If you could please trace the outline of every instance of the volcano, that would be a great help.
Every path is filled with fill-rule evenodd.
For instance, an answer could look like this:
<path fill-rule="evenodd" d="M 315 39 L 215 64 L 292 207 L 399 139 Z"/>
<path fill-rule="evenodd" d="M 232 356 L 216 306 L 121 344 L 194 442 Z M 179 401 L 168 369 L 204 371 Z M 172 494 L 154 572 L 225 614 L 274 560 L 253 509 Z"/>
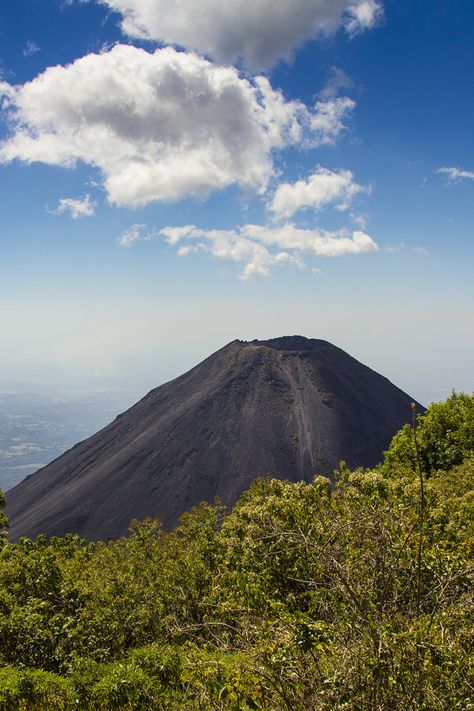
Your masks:
<path fill-rule="evenodd" d="M 202 501 L 212 501 L 216 496 L 230 506 L 258 475 L 268 475 L 292 481 L 310 481 L 315 474 L 330 475 L 341 459 L 351 467 L 376 465 L 398 429 L 411 419 L 411 398 L 383 377 L 332 344 L 322 340 L 293 336 L 261 341 L 233 341 L 183 375 L 150 391 L 144 398 L 104 428 L 29 477 L 8 492 L 6 512 L 10 522 L 10 540 L 23 536 L 77 534 L 93 540 L 114 538 L 125 533 L 132 518 L 159 517 L 167 529 L 174 527 L 181 513 Z"/>

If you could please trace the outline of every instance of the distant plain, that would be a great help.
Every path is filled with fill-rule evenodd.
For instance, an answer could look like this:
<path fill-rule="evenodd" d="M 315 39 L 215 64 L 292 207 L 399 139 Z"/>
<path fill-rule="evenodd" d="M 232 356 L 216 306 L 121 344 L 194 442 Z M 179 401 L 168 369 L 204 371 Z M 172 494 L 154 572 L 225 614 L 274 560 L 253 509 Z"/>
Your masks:
<path fill-rule="evenodd" d="M 106 387 L 98 387 L 95 383 L 68 388 L 54 387 L 47 383 L 16 382 L 8 384 L 0 384 L 0 490 L 7 491 L 29 475 L 50 462 L 78 442 L 86 438 L 110 422 L 118 414 L 127 408 L 146 392 L 146 387 L 137 382 L 136 386 L 123 387 L 113 382 Z"/>

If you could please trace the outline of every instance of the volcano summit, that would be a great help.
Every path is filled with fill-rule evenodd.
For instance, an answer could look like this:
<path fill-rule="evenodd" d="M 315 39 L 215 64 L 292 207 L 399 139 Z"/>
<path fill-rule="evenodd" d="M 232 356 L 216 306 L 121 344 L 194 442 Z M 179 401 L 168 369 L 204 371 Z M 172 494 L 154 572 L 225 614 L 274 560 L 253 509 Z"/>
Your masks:
<path fill-rule="evenodd" d="M 10 520 L 12 541 L 20 536 L 57 535 L 73 532 L 91 539 L 105 539 L 125 534 L 131 518 L 159 517 L 167 528 L 173 527 L 182 512 L 203 501 L 218 497 L 231 505 L 258 475 L 268 474 L 293 481 L 309 480 L 317 473 L 329 475 L 342 458 L 351 466 L 377 464 L 395 432 L 411 418 L 410 397 L 384 378 L 327 341 L 294 336 L 261 341 L 233 341 L 185 374 L 153 390 L 104 429 L 74 447 L 8 492 L 6 512 Z"/>

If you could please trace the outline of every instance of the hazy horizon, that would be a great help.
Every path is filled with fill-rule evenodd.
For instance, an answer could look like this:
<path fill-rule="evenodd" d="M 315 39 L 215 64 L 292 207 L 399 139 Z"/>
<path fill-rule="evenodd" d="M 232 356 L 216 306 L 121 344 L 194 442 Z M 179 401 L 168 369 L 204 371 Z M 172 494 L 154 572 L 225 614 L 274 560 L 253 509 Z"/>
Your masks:
<path fill-rule="evenodd" d="M 0 389 L 14 387 L 16 381 L 25 390 L 33 392 L 38 385 L 43 391 L 78 390 L 85 388 L 113 390 L 130 389 L 143 392 L 179 376 L 232 340 L 260 340 L 287 335 L 300 335 L 327 340 L 386 377 L 425 405 L 446 398 L 452 390 L 471 392 L 472 388 L 471 346 L 469 329 L 460 335 L 450 333 L 447 328 L 443 339 L 437 333 L 430 341 L 414 313 L 411 322 L 408 316 L 401 335 L 394 333 L 388 322 L 385 329 L 378 325 L 377 334 L 362 332 L 354 321 L 348 326 L 342 318 L 340 324 L 321 319 L 325 327 L 302 328 L 304 321 L 311 322 L 311 313 L 293 319 L 290 314 L 286 317 L 287 326 L 275 324 L 283 321 L 281 314 L 275 314 L 273 327 L 270 314 L 266 319 L 266 327 L 244 328 L 242 324 L 234 330 L 230 324 L 213 332 L 199 333 L 199 324 L 183 323 L 183 330 L 168 328 L 168 333 L 150 331 L 150 323 L 145 318 L 141 324 L 131 319 L 126 329 L 116 329 L 106 346 L 97 343 L 92 334 L 93 324 L 83 331 L 83 341 L 63 340 L 48 353 L 48 335 L 39 348 L 41 356 L 25 351 L 11 362 L 4 356 L 0 378 Z M 258 320 L 259 316 L 253 313 L 249 321 Z M 454 338 L 458 347 L 452 347 Z M 466 308 L 466 320 L 470 317 Z M 385 319 L 379 315 L 379 323 Z M 63 353 L 58 354 L 58 345 Z"/>

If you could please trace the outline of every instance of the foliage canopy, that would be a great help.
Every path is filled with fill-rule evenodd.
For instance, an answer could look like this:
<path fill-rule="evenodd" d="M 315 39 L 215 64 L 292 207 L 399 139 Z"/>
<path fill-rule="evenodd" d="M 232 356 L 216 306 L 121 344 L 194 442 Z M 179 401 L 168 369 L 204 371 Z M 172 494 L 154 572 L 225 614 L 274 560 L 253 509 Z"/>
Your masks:
<path fill-rule="evenodd" d="M 155 519 L 132 523 L 129 536 L 107 543 L 92 544 L 75 536 L 6 543 L 0 551 L 0 711 L 62 709 L 162 709 L 314 711 L 405 708 L 426 710 L 474 709 L 472 690 L 472 552 L 474 500 L 472 488 L 472 397 L 454 394 L 445 402 L 432 407 L 417 423 L 426 480 L 426 509 L 420 544 L 420 499 L 412 432 L 405 427 L 394 439 L 381 466 L 352 472 L 342 463 L 331 488 L 327 479 L 317 476 L 308 485 L 265 478 L 255 482 L 230 512 L 218 504 L 205 504 L 183 516 L 177 530 L 166 533 Z"/>
<path fill-rule="evenodd" d="M 457 393 L 453 391 L 446 401 L 432 404 L 424 415 L 418 416 L 417 432 L 419 441 L 423 472 L 427 474 L 440 470 L 447 470 L 461 463 L 474 452 L 474 396 L 463 393 Z M 411 427 L 407 425 L 394 437 L 389 449 L 385 455 L 385 461 L 390 466 L 398 463 L 415 465 L 415 452 L 413 446 L 413 436 Z"/>

